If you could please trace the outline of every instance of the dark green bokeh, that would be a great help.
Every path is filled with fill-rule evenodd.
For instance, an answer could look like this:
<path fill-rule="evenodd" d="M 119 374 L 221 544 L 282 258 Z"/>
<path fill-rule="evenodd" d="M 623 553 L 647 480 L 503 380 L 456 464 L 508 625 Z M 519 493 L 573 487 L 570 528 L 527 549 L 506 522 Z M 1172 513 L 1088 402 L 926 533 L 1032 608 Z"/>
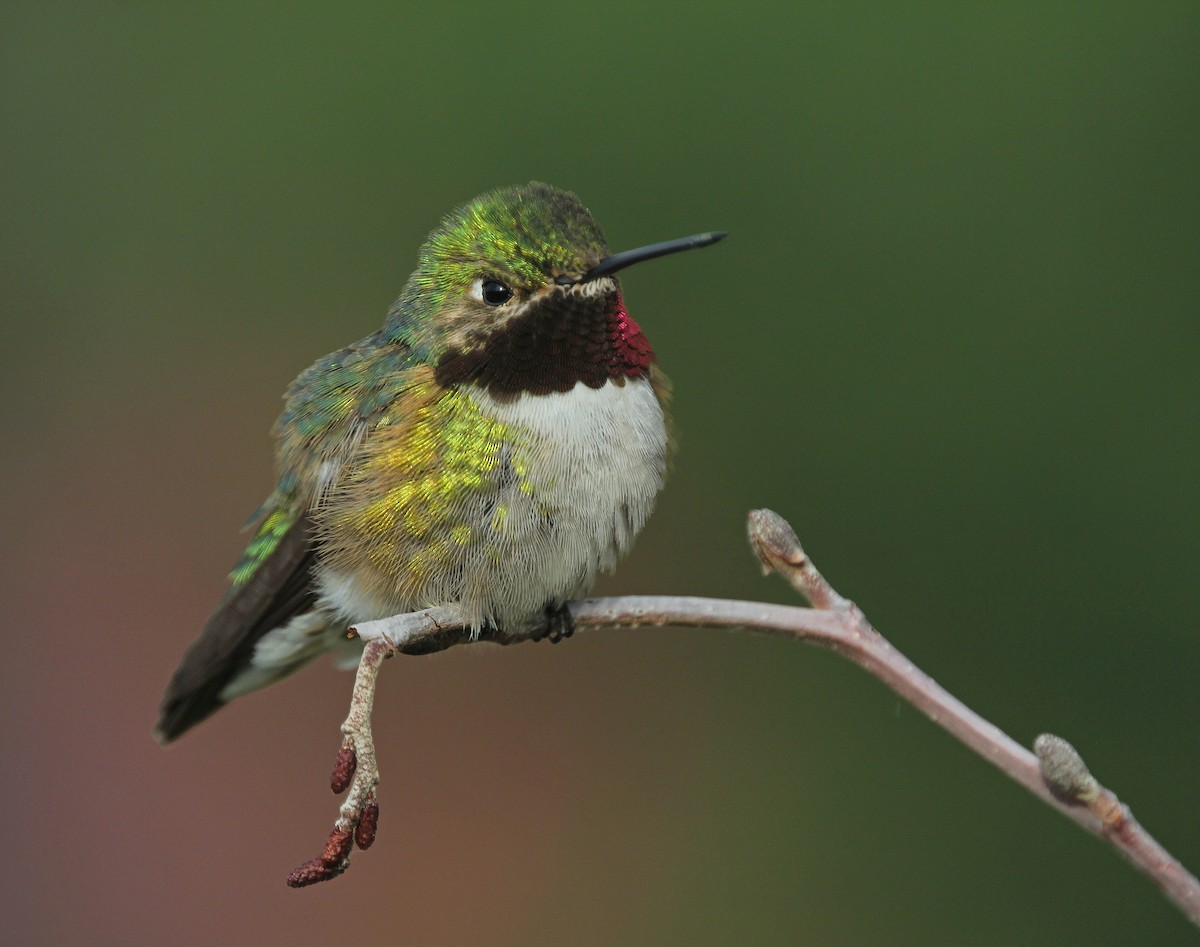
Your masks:
<path fill-rule="evenodd" d="M 1184 864 L 1199 868 L 1200 613 L 1200 390 L 1200 10 L 1193 4 L 535 6 L 72 6 L 7 4 L 0 54 L 0 260 L 6 345 L 4 521 L 14 555 L 4 580 L 10 654 L 6 662 L 7 812 L 23 814 L 30 851 L 10 857 L 3 886 L 15 941 L 104 944 L 325 940 L 529 943 L 1170 943 L 1188 938 L 1187 922 L 1110 851 L 1031 799 L 865 675 L 824 652 L 743 636 L 678 631 L 597 633 L 565 645 L 389 665 L 380 699 L 384 813 L 378 846 L 326 891 L 287 892 L 281 878 L 316 850 L 334 806 L 320 791 L 350 682 L 321 666 L 229 709 L 166 755 L 148 741 L 158 690 L 220 591 L 240 522 L 271 486 L 267 432 L 285 384 L 314 358 L 375 328 L 413 265 L 417 244 L 447 209 L 489 187 L 540 179 L 578 191 L 619 249 L 712 228 L 733 234 L 719 247 L 646 265 L 624 275 L 627 299 L 673 379 L 683 447 L 671 487 L 632 560 L 604 588 L 793 600 L 778 580 L 761 581 L 743 544 L 744 511 L 766 504 L 789 516 L 818 565 L 903 651 L 969 704 L 1026 744 L 1042 729 L 1064 734 Z"/>

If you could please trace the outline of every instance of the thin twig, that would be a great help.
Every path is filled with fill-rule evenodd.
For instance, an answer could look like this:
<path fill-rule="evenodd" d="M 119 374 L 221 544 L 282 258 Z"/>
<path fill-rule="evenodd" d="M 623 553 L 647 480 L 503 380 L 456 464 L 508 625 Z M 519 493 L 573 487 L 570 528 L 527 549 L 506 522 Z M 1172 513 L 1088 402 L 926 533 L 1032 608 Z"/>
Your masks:
<path fill-rule="evenodd" d="M 1195 877 L 1137 822 L 1128 807 L 1121 803 L 1114 793 L 1101 785 L 1094 778 L 1073 746 L 1065 740 L 1052 734 L 1043 734 L 1035 740 L 1034 749 L 1045 780 L 1052 793 L 1070 806 L 1083 807 L 1100 823 L 1099 833 L 1136 867 L 1154 881 L 1175 904 L 1196 924 L 1200 927 L 1200 888 Z"/>
<path fill-rule="evenodd" d="M 366 849 L 373 843 L 379 814 L 375 791 L 379 776 L 370 723 L 376 680 L 382 661 L 392 656 L 396 650 L 387 640 L 379 639 L 366 644 L 357 670 L 350 711 L 342 727 L 343 739 L 331 777 L 331 788 L 335 794 L 349 790 L 322 854 L 294 869 L 287 880 L 290 887 L 302 887 L 332 879 L 346 870 L 353 846 Z"/>
<path fill-rule="evenodd" d="M 569 604 L 576 628 L 671 626 L 738 629 L 809 642 L 840 653 L 873 675 L 929 718 L 1053 808 L 1110 844 L 1162 889 L 1192 922 L 1200 926 L 1200 883 L 1143 828 L 1115 795 L 1095 781 L 1073 748 L 1062 739 L 1045 734 L 1035 743 L 1036 756 L 963 704 L 912 663 L 872 627 L 855 604 L 838 594 L 809 560 L 786 521 L 769 510 L 752 511 L 748 524 L 750 541 L 765 573 L 777 572 L 814 605 L 812 609 L 755 602 L 693 597 L 633 596 L 585 600 Z M 538 638 L 545 630 L 537 627 L 501 632 L 490 628 L 477 635 L 464 627 L 452 605 L 359 624 L 352 630 L 368 644 L 363 659 L 372 654 L 373 671 L 356 679 L 354 705 L 367 714 L 352 731 L 353 708 L 343 732 L 356 741 L 358 770 L 353 778 L 369 780 L 372 801 L 377 775 L 369 725 L 370 698 L 381 653 L 422 654 L 480 640 L 509 644 Z M 326 877 L 305 877 L 304 884 L 328 879 L 345 869 L 344 857 L 332 868 L 322 855 L 292 874 L 324 865 Z M 339 833 L 337 825 L 326 848 L 326 856 Z"/>

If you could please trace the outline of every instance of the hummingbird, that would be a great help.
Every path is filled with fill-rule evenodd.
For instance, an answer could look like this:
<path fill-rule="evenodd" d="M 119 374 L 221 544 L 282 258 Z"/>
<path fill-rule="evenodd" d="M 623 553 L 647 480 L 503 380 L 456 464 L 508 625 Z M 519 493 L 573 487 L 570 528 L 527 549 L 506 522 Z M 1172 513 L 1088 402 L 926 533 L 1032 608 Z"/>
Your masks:
<path fill-rule="evenodd" d="M 420 248 L 417 265 L 379 331 L 315 362 L 289 386 L 274 429 L 278 483 L 249 523 L 254 535 L 230 573 L 230 587 L 175 670 L 162 701 L 155 736 L 166 744 L 237 697 L 271 684 L 330 650 L 352 667 L 362 650 L 344 631 L 356 623 L 439 605 L 456 604 L 470 630 L 539 627 L 536 636 L 558 641 L 572 630 L 567 602 L 585 593 L 630 550 L 664 484 L 672 447 L 668 414 L 670 386 L 642 329 L 627 312 L 617 272 L 634 263 L 715 243 L 726 235 L 715 231 L 610 255 L 602 230 L 575 194 L 536 182 L 487 192 L 448 214 Z"/>

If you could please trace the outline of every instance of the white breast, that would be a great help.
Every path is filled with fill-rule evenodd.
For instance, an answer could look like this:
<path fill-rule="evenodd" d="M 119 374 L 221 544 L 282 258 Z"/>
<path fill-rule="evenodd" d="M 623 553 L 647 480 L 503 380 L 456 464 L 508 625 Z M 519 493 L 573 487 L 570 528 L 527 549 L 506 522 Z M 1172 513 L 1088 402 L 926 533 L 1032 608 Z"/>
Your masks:
<path fill-rule="evenodd" d="M 552 534 L 531 545 L 539 561 L 524 563 L 550 597 L 571 598 L 593 585 L 597 571 L 610 571 L 631 546 L 650 513 L 666 474 L 667 438 L 663 412 L 648 379 L 626 379 L 622 385 L 610 381 L 597 390 L 580 383 L 567 392 L 499 399 L 480 391 L 475 395 L 484 413 L 523 432 L 527 462 L 525 474 L 532 487 L 531 497 L 513 496 L 514 505 L 532 500 L 544 522 L 552 522 Z"/>
<path fill-rule="evenodd" d="M 458 549 L 458 561 L 451 567 L 430 573 L 415 599 L 380 599 L 365 595 L 356 576 L 318 571 L 323 607 L 354 622 L 432 605 L 459 603 L 468 624 L 522 625 L 543 616 L 546 605 L 576 598 L 591 588 L 599 571 L 611 571 L 628 550 L 650 514 L 665 477 L 668 444 L 663 411 L 647 378 L 592 389 L 580 383 L 568 392 L 496 398 L 481 389 L 470 389 L 482 413 L 510 428 L 502 471 L 489 490 L 483 490 L 459 514 L 470 527 L 471 540 Z"/>

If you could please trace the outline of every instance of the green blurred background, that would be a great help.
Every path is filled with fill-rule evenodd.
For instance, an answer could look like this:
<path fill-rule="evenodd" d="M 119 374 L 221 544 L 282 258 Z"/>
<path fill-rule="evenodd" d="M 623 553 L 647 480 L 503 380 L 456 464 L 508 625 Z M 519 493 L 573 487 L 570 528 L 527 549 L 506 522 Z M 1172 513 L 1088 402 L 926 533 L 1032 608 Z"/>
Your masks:
<path fill-rule="evenodd" d="M 1200 8 L 1196 4 L 330 5 L 6 4 L 0 51 L 2 306 L 6 659 L 2 673 L 9 847 L 0 892 L 11 944 L 385 943 L 458 944 L 1167 944 L 1196 933 L 1147 881 L 843 660 L 811 648 L 744 635 L 682 630 L 589 632 L 558 648 L 465 649 L 385 667 L 376 722 L 384 778 L 379 843 L 336 883 L 296 893 L 282 884 L 289 869 L 317 852 L 336 810 L 326 784 L 352 679 L 324 663 L 231 707 L 164 753 L 148 735 L 163 684 L 218 596 L 243 539 L 236 530 L 272 485 L 268 433 L 286 383 L 315 358 L 376 328 L 413 266 L 417 244 L 447 209 L 489 187 L 540 179 L 579 192 L 619 249 L 716 227 L 732 234 L 722 246 L 629 271 L 625 296 L 674 381 L 682 447 L 673 481 L 633 557 L 600 591 L 686 593 L 795 601 L 780 580 L 760 578 L 744 543 L 744 512 L 766 504 L 788 516 L 819 566 L 913 661 L 1024 744 L 1045 729 L 1065 735 L 1185 865 L 1200 869 L 1200 630 L 1200 390 Z"/>

